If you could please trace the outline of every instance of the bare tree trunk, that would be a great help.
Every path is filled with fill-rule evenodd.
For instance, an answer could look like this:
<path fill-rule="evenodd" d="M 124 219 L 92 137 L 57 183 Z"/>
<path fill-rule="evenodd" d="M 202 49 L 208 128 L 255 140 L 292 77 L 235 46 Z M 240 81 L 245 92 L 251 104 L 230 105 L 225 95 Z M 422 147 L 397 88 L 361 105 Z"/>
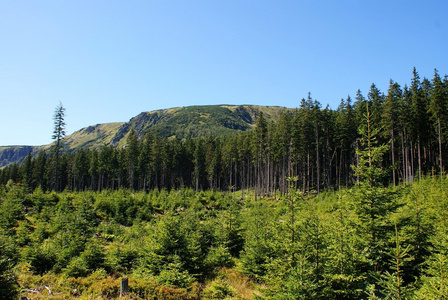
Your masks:
<path fill-rule="evenodd" d="M 308 150 L 307 155 L 307 193 L 309 196 L 310 188 L 310 154 Z"/>
<path fill-rule="evenodd" d="M 395 166 L 395 160 L 394 137 L 394 131 L 395 130 L 391 129 L 391 145 L 392 163 L 393 167 L 392 168 L 392 173 L 393 183 L 394 187 L 396 185 Z"/>
<path fill-rule="evenodd" d="M 318 128 L 316 124 L 315 130 L 316 148 L 316 188 L 317 194 L 319 194 L 320 184 L 320 172 L 319 147 L 319 139 Z"/>
<path fill-rule="evenodd" d="M 413 178 L 415 173 L 414 172 L 414 146 L 411 140 L 410 147 L 410 167 L 409 165 L 410 170 L 410 174 L 409 176 L 410 182 L 413 182 Z"/>
<path fill-rule="evenodd" d="M 359 156 L 356 152 L 356 165 L 358 168 L 359 164 Z M 357 175 L 357 182 L 359 185 L 360 180 L 359 175 Z M 357 146 L 356 144 L 357 149 L 359 147 L 358 145 L 358 141 L 356 141 Z"/>
<path fill-rule="evenodd" d="M 307 166 L 304 166 L 302 163 L 302 174 L 303 182 L 302 193 L 305 193 L 306 191 L 307 181 L 307 177 L 306 177 L 308 173 L 308 171 L 307 169 L 305 173 L 305 167 L 307 167 L 308 167 L 308 164 L 305 165 Z"/>
<path fill-rule="evenodd" d="M 417 147 L 419 148 L 417 148 L 418 154 L 418 159 L 419 175 L 419 180 L 421 179 L 422 175 L 422 168 L 421 151 L 421 145 L 420 136 L 418 136 L 418 143 Z"/>
<path fill-rule="evenodd" d="M 441 124 L 440 117 L 438 117 L 438 134 L 439 152 L 439 162 L 440 176 L 444 175 L 443 174 L 443 167 L 442 154 L 442 150 L 441 133 Z"/>
<path fill-rule="evenodd" d="M 403 179 L 402 179 L 405 184 L 407 182 L 406 169 L 407 171 L 406 164 L 407 159 L 406 161 L 405 149 L 404 134 L 402 131 L 401 135 L 402 145 L 402 173 Z"/>

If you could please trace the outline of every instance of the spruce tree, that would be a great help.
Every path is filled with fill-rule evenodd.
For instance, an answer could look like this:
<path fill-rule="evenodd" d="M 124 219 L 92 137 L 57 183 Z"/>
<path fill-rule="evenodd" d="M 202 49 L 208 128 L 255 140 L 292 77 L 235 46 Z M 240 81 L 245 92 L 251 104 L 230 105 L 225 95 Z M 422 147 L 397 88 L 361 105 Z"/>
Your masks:
<path fill-rule="evenodd" d="M 422 148 L 429 136 L 429 118 L 427 113 L 428 109 L 428 105 L 424 90 L 417 71 L 414 66 L 413 73 L 413 77 L 411 83 L 410 92 L 411 96 L 410 98 L 411 102 L 410 102 L 412 114 L 412 125 L 413 141 L 416 142 L 417 152 L 418 171 L 419 179 L 422 177 L 423 167 L 423 159 Z"/>
<path fill-rule="evenodd" d="M 448 95 L 447 90 L 442 81 L 439 75 L 437 70 L 434 71 L 434 77 L 432 81 L 432 89 L 430 92 L 430 103 L 429 110 L 435 123 L 435 127 L 437 131 L 439 152 L 439 166 L 440 174 L 444 173 L 443 172 L 442 145 L 442 129 L 444 121 L 446 121 L 448 113 L 447 109 L 448 107 Z"/>
<path fill-rule="evenodd" d="M 397 181 L 395 166 L 396 161 L 395 148 L 395 144 L 396 134 L 398 126 L 399 120 L 399 107 L 402 96 L 402 91 L 399 84 L 390 79 L 388 93 L 385 99 L 383 106 L 383 111 L 382 126 L 384 130 L 384 136 L 390 138 L 391 147 L 390 151 L 391 155 L 391 162 L 393 167 L 392 172 L 392 183 L 396 186 Z"/>
<path fill-rule="evenodd" d="M 252 154 L 254 159 L 256 174 L 256 194 L 260 195 L 264 189 L 264 181 L 265 171 L 264 167 L 266 160 L 268 141 L 267 142 L 268 130 L 267 122 L 262 113 L 260 111 L 257 117 L 256 124 L 254 131 L 252 149 Z"/>
<path fill-rule="evenodd" d="M 129 187 L 132 190 L 136 189 L 135 188 L 135 180 L 137 177 L 137 172 L 139 152 L 139 145 L 136 131 L 132 128 L 127 138 L 126 153 L 127 169 L 128 173 Z"/>
<path fill-rule="evenodd" d="M 30 151 L 27 156 L 22 166 L 23 179 L 23 183 L 28 187 L 29 191 L 32 191 L 33 189 L 33 163 L 32 158 L 31 151 Z"/>
<path fill-rule="evenodd" d="M 151 156 L 153 137 L 151 131 L 148 131 L 145 135 L 141 146 L 141 150 L 138 159 L 138 169 L 141 176 L 140 180 L 142 184 L 139 184 L 139 189 L 146 190 L 148 182 L 151 176 L 150 171 L 150 167 L 152 158 Z"/>
<path fill-rule="evenodd" d="M 62 140 L 65 136 L 66 132 L 65 131 L 66 122 L 65 124 L 65 109 L 61 103 L 59 103 L 55 110 L 53 118 L 54 122 L 54 128 L 52 138 L 55 142 L 54 150 L 55 156 L 55 169 L 53 187 L 57 192 L 59 189 L 59 164 L 60 152 L 62 145 Z"/>
<path fill-rule="evenodd" d="M 384 188 L 384 180 L 387 175 L 388 170 L 382 166 L 383 156 L 389 148 L 389 144 L 379 145 L 378 138 L 380 131 L 379 127 L 373 128 L 371 121 L 372 117 L 367 106 L 367 112 L 365 115 L 365 122 L 359 127 L 360 139 L 360 146 L 356 151 L 359 158 L 357 166 L 353 166 L 356 175 L 361 179 L 354 190 L 354 194 L 356 201 L 356 210 L 361 223 L 360 229 L 360 234 L 364 236 L 366 240 L 365 249 L 367 249 L 366 255 L 369 261 L 370 269 L 373 273 L 384 271 L 386 264 L 386 258 L 383 251 L 386 244 L 387 222 L 386 217 L 388 213 L 393 211 L 394 207 L 393 202 L 393 195 Z"/>

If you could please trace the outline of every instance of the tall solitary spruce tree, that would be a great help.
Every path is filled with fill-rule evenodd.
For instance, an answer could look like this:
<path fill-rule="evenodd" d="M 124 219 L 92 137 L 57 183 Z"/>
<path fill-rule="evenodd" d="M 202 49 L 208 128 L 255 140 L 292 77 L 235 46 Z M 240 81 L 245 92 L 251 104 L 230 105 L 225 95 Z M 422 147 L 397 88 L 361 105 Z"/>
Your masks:
<path fill-rule="evenodd" d="M 57 192 L 59 189 L 59 159 L 62 140 L 65 136 L 66 132 L 65 131 L 65 109 L 60 101 L 58 106 L 56 107 L 53 118 L 54 122 L 54 128 L 52 138 L 55 142 L 54 153 L 55 151 L 55 164 L 54 183 L 53 187 Z"/>

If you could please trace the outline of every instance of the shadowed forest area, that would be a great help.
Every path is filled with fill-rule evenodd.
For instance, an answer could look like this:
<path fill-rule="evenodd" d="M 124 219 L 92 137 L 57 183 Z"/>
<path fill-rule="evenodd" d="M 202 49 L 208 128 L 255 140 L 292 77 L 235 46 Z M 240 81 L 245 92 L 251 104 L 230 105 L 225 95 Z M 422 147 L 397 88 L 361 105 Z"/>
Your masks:
<path fill-rule="evenodd" d="M 254 130 L 233 135 L 182 140 L 163 138 L 150 131 L 140 137 L 132 130 L 123 149 L 106 145 L 98 150 L 80 150 L 72 154 L 57 150 L 28 156 L 24 163 L 7 166 L 0 171 L 0 293 L 6 299 L 24 295 L 33 299 L 44 299 L 51 296 L 57 299 L 107 299 L 119 297 L 121 277 L 129 278 L 128 299 L 447 299 L 448 287 L 448 180 L 444 172 L 447 147 L 448 105 L 448 79 L 435 72 L 433 80 L 421 79 L 414 68 L 411 85 L 402 87 L 391 79 L 388 91 L 384 94 L 373 85 L 365 98 L 359 91 L 354 99 L 343 99 L 336 111 L 323 107 L 309 95 L 296 110 L 284 110 L 278 122 L 270 123 L 259 113 Z"/>

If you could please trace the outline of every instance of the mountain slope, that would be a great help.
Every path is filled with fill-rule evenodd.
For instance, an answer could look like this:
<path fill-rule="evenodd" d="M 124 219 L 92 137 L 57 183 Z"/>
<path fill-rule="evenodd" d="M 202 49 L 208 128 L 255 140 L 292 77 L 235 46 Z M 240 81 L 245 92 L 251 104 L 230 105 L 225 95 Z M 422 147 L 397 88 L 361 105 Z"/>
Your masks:
<path fill-rule="evenodd" d="M 127 137 L 132 128 L 136 131 L 138 136 L 143 136 L 149 129 L 163 137 L 185 139 L 207 136 L 219 136 L 241 131 L 251 130 L 255 125 L 256 118 L 261 111 L 268 121 L 276 121 L 285 108 L 276 106 L 266 106 L 244 105 L 237 106 L 229 105 L 213 105 L 209 106 L 194 106 L 173 108 L 140 113 L 128 122 L 123 122 L 99 124 L 83 128 L 64 138 L 65 151 L 75 151 L 80 148 L 89 149 L 96 149 L 106 144 L 111 144 L 118 147 L 124 147 Z M 48 149 L 50 145 L 42 146 L 16 146 L 0 147 L 0 167 L 16 162 L 21 162 L 30 153 L 34 154 L 43 149 Z"/>
<path fill-rule="evenodd" d="M 105 144 L 111 144 L 120 147 L 124 146 L 128 135 L 132 128 L 135 130 L 138 136 L 142 136 L 150 129 L 162 137 L 185 139 L 207 136 L 219 136 L 236 132 L 250 130 L 255 126 L 255 121 L 259 113 L 263 112 L 264 117 L 269 121 L 277 121 L 284 107 L 246 105 L 242 106 L 220 105 L 212 106 L 194 106 L 173 108 L 140 113 L 140 114 L 132 118 L 129 122 L 119 123 L 100 124 L 82 129 L 65 138 L 66 144 L 69 150 L 75 150 L 79 148 L 98 148 Z"/>
<path fill-rule="evenodd" d="M 38 151 L 39 147 L 33 146 L 0 146 L 0 167 L 2 167 L 11 163 L 16 162 L 21 162 L 30 152 L 34 154 Z"/>

